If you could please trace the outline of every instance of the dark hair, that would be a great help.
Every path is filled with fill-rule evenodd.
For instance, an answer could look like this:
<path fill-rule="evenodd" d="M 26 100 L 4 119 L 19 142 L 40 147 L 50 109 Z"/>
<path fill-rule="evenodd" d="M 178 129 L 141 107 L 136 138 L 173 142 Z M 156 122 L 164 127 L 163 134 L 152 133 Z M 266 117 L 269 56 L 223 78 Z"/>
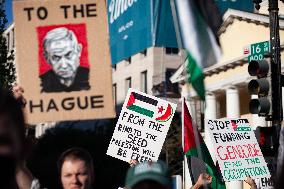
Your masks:
<path fill-rule="evenodd" d="M 81 160 L 85 162 L 87 167 L 90 169 L 91 173 L 91 180 L 93 181 L 94 174 L 92 173 L 94 172 L 93 159 L 89 152 L 81 148 L 77 148 L 77 147 L 75 148 L 71 148 L 63 152 L 60 156 L 57 163 L 58 170 L 59 176 L 61 175 L 61 171 L 63 163 L 67 160 Z"/>
<path fill-rule="evenodd" d="M 10 116 L 16 125 L 20 139 L 23 141 L 24 141 L 25 137 L 25 122 L 24 115 L 21 102 L 20 102 L 13 96 L 12 92 L 7 90 L 0 87 L 0 115 L 6 115 Z"/>

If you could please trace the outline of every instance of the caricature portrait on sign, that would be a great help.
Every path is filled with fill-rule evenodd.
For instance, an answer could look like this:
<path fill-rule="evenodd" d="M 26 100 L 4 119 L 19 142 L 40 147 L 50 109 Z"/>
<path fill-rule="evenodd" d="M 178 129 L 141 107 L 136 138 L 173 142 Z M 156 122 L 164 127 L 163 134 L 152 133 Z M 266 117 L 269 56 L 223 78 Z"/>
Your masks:
<path fill-rule="evenodd" d="M 47 92 L 45 93 L 56 92 L 68 92 L 86 90 L 90 90 L 89 79 L 89 69 L 88 56 L 86 34 L 86 28 L 84 24 L 71 24 L 67 25 L 46 26 L 37 28 L 39 43 L 39 68 L 41 83 L 41 92 Z"/>
<path fill-rule="evenodd" d="M 90 0 L 46 0 L 42 1 L 34 0 L 27 0 L 25 1 L 13 1 L 13 7 L 15 27 L 15 42 L 17 75 L 19 84 L 25 89 L 25 94 L 27 105 L 25 106 L 26 120 L 28 124 L 35 124 L 44 122 L 85 120 L 115 118 L 112 93 L 111 62 L 107 21 L 107 6 L 104 1 Z"/>

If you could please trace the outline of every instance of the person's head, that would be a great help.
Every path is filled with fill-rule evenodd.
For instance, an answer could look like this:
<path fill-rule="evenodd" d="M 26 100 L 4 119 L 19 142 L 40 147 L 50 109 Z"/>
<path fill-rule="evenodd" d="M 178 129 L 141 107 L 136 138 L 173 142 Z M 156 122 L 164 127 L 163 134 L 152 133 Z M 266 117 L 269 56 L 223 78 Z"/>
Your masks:
<path fill-rule="evenodd" d="M 73 31 L 67 29 L 67 28 L 62 27 L 51 30 L 47 33 L 45 37 L 43 42 L 44 52 L 44 56 L 46 60 L 51 66 L 55 74 L 60 78 L 73 80 L 76 74 L 76 72 L 80 64 L 80 58 L 82 49 L 82 45 L 78 43 L 77 39 Z"/>
<path fill-rule="evenodd" d="M 80 148 L 72 148 L 62 153 L 58 161 L 58 167 L 60 178 L 61 183 L 64 189 L 90 189 L 93 183 L 94 179 L 94 173 L 93 160 L 90 154 L 86 151 Z"/>
<path fill-rule="evenodd" d="M 161 161 L 157 161 L 159 162 L 147 162 L 141 163 L 133 167 L 129 168 L 126 178 L 126 182 L 125 184 L 127 188 L 132 189 L 170 189 L 171 185 L 171 178 L 167 165 Z"/>
<path fill-rule="evenodd" d="M 0 88 L 0 156 L 10 157 L 17 160 L 17 159 L 21 158 L 21 155 L 23 148 L 25 137 L 25 126 L 24 115 L 21 104 L 13 95 L 10 91 Z"/>

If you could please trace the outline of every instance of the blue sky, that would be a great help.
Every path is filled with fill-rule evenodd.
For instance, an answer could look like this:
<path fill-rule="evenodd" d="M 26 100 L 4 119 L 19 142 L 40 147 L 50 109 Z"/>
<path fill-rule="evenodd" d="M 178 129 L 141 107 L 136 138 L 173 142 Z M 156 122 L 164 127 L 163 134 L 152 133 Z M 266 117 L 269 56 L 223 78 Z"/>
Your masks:
<path fill-rule="evenodd" d="M 13 18 L 12 7 L 12 0 L 4 0 L 6 1 L 5 4 L 5 8 L 8 21 L 9 24 L 8 25 L 12 22 Z"/>

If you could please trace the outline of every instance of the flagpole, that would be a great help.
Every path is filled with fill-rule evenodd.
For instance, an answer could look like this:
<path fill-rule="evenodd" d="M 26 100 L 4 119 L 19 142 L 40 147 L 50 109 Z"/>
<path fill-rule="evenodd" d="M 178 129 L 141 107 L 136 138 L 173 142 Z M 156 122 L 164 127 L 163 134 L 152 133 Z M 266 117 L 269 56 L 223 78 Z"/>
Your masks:
<path fill-rule="evenodd" d="M 176 7 L 175 0 L 171 0 L 171 7 L 173 16 L 174 26 L 175 28 L 177 41 L 179 49 L 182 49 L 182 42 L 181 33 L 178 20 L 178 16 L 176 11 Z M 187 99 L 184 99 L 183 94 L 181 95 L 182 109 L 182 118 L 181 116 L 182 122 L 182 146 L 184 150 L 184 103 L 186 103 L 189 92 L 190 94 L 189 88 L 185 86 L 185 98 Z M 197 153 L 199 158 L 203 159 L 203 156 L 201 150 L 199 137 L 197 127 L 195 121 L 192 119 L 194 135 L 195 143 L 196 143 Z M 186 71 L 185 73 L 186 67 L 186 63 L 182 61 L 184 60 L 183 55 L 183 51 L 181 54 L 181 66 L 183 66 L 183 71 L 185 75 L 184 80 L 184 84 L 188 83 L 187 79 L 188 77 Z M 190 107 L 190 109 L 192 113 L 194 112 L 193 108 L 189 105 L 187 103 L 187 107 Z M 186 175 L 185 174 L 185 167 L 183 167 L 183 177 Z M 184 177 L 183 179 L 184 182 L 185 180 L 186 179 Z M 185 189 L 185 182 L 184 183 L 184 189 Z M 205 184 L 205 188 L 207 189 L 207 187 Z M 185 162 L 183 165 L 185 166 Z"/>
<path fill-rule="evenodd" d="M 180 32 L 178 23 L 177 19 L 177 15 L 176 11 L 175 4 L 174 0 L 170 0 L 170 2 L 173 18 L 174 26 L 176 34 L 177 41 L 178 47 L 181 51 L 180 61 L 180 65 L 184 66 L 183 61 L 184 58 L 183 57 L 182 47 L 181 36 L 180 37 L 181 32 Z M 184 99 L 183 93 L 181 94 L 181 98 L 180 100 L 182 104 L 181 116 L 182 130 L 182 135 L 181 133 L 182 141 L 182 150 L 184 154 Z M 183 184 L 182 182 L 183 189 L 186 189 L 185 180 L 186 171 L 185 166 L 186 166 L 185 159 L 185 155 L 183 155 L 183 173 L 182 178 Z"/>
<path fill-rule="evenodd" d="M 182 121 L 181 119 L 182 127 L 182 149 L 184 153 L 184 98 L 181 94 L 182 106 L 182 110 L 181 114 L 183 115 L 181 117 Z M 185 187 L 185 157 L 183 154 L 183 188 L 185 189 L 186 185 Z"/>

